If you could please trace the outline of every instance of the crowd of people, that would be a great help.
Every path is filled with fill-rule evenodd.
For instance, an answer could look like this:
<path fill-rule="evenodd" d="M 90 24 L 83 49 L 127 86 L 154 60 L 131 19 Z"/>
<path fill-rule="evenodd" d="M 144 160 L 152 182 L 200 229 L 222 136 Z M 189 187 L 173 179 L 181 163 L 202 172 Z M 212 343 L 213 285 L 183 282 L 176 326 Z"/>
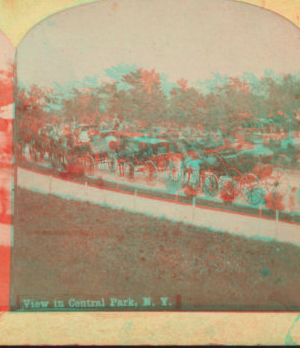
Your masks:
<path fill-rule="evenodd" d="M 56 142 L 58 141 L 62 141 L 67 138 L 79 136 L 83 141 L 93 135 L 93 132 L 114 131 L 119 131 L 127 133 L 131 133 L 146 134 L 152 138 L 165 136 L 174 138 L 181 137 L 192 138 L 206 139 L 207 142 L 211 142 L 220 141 L 223 137 L 221 131 L 206 131 L 201 127 L 196 127 L 176 125 L 170 123 L 162 124 L 159 126 L 143 123 L 138 121 L 131 123 L 121 120 L 117 117 L 111 117 L 93 124 L 85 124 L 78 122 L 74 119 L 64 119 L 54 118 L 50 121 L 36 119 L 34 120 L 23 120 L 19 123 L 18 132 L 18 141 L 23 145 L 31 141 L 29 138 L 36 138 L 37 141 L 42 141 L 43 135 L 44 135 Z"/>
<path fill-rule="evenodd" d="M 246 142 L 254 144 L 260 142 L 264 145 L 271 146 L 271 150 L 276 152 L 276 158 L 280 158 L 280 150 L 277 146 L 274 151 L 272 146 L 278 145 L 278 140 L 274 141 L 273 137 L 280 138 L 280 143 L 284 144 L 283 138 L 287 139 L 289 134 L 282 131 L 280 133 L 269 134 L 271 129 L 241 128 L 232 129 L 230 134 L 224 132 L 222 128 L 206 129 L 199 124 L 197 126 L 189 124 L 184 125 L 169 121 L 167 122 L 162 122 L 158 125 L 139 121 L 129 122 L 115 115 L 111 116 L 106 115 L 93 121 L 84 116 L 81 120 L 63 118 L 55 115 L 55 117 L 34 119 L 29 118 L 19 121 L 17 142 L 23 148 L 34 139 L 35 145 L 38 147 L 44 146 L 45 139 L 54 146 L 57 144 L 65 146 L 75 142 L 87 143 L 91 141 L 91 137 L 99 133 L 107 131 L 120 131 L 126 133 L 146 135 L 152 138 L 157 138 L 173 139 L 184 138 L 189 141 L 207 146 L 215 144 L 222 145 L 234 144 Z M 298 157 L 290 151 L 285 157 L 293 156 L 297 159 L 289 161 L 295 164 Z M 94 144 L 97 140 L 94 136 Z M 270 136 L 267 140 L 266 136 Z"/>
<path fill-rule="evenodd" d="M 216 146 L 217 148 L 240 143 L 242 144 L 246 142 L 245 138 L 235 135 L 233 131 L 229 136 L 223 134 L 222 129 L 205 129 L 200 125 L 196 127 L 189 125 L 180 125 L 169 122 L 158 125 L 148 124 L 137 121 L 130 123 L 115 116 L 116 117 L 107 117 L 96 122 L 87 123 L 79 122 L 74 119 L 67 119 L 56 117 L 50 120 L 34 119 L 20 120 L 18 130 L 19 139 L 22 146 L 28 144 L 34 138 L 35 146 L 42 146 L 50 141 L 53 145 L 66 146 L 73 145 L 75 141 L 85 143 L 89 143 L 90 148 L 95 147 L 95 153 L 100 152 L 99 148 L 103 138 L 99 134 L 104 133 L 113 134 L 113 132 L 128 134 L 130 136 L 137 135 L 141 136 L 146 135 L 151 138 L 159 138 L 174 141 L 178 140 L 177 144 L 185 144 L 179 140 L 184 139 L 195 144 L 201 144 L 198 149 L 208 145 Z M 127 155 L 132 153 L 132 143 L 121 144 L 119 151 L 119 159 L 125 158 Z M 183 158 L 189 159 L 187 152 L 183 147 L 178 150 L 183 154 Z M 242 130 L 238 129 L 239 133 Z"/>

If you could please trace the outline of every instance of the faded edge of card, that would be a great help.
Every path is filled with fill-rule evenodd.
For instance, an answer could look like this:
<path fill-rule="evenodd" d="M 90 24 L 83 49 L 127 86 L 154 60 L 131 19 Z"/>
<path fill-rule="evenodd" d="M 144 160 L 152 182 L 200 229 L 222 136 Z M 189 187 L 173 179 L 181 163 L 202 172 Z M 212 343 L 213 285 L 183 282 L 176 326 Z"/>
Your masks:
<path fill-rule="evenodd" d="M 105 313 L 34 313 L 30 314 L 10 313 L 2 313 L 0 319 L 1 336 L 0 341 L 1 345 L 42 344 L 107 344 L 126 345 L 135 344 L 194 345 L 201 344 L 250 345 L 258 344 L 269 345 L 300 345 L 300 314 L 294 313 L 211 313 L 207 312 L 197 313 L 180 312 L 166 313 L 161 312 L 151 313 Z"/>
<path fill-rule="evenodd" d="M 184 312 L 168 313 L 157 312 L 153 313 L 136 313 L 132 312 L 120 313 L 96 313 L 0 313 L 0 344 L 4 345 L 21 344 L 119 344 L 127 345 L 134 344 L 188 344 L 192 345 L 201 344 L 230 344 L 234 345 L 241 344 L 248 345 L 253 344 L 300 345 L 300 315 L 296 313 L 191 313 Z"/>

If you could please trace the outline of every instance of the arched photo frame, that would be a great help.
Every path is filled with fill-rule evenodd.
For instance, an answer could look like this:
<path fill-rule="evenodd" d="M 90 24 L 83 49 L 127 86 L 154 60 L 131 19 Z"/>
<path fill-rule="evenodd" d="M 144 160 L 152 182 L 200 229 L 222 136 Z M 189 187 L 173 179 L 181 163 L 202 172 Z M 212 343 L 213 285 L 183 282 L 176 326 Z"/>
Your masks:
<path fill-rule="evenodd" d="M 265 274 L 267 271 L 266 269 Z M 27 294 L 26 293 L 26 295 L 27 295 Z"/>

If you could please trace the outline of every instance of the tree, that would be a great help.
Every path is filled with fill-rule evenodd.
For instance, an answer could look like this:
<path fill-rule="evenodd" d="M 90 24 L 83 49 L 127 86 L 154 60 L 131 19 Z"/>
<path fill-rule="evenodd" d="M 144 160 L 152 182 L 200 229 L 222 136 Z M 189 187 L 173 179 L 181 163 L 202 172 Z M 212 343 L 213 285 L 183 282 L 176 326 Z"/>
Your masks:
<path fill-rule="evenodd" d="M 44 113 L 44 109 L 46 106 L 44 99 L 44 94 L 43 90 L 36 85 L 32 85 L 27 89 L 21 87 L 17 89 L 17 94 L 15 100 L 16 118 L 32 120 L 40 119 Z"/>
<path fill-rule="evenodd" d="M 99 107 L 103 98 L 101 98 L 101 87 L 87 87 L 81 88 L 73 87 L 68 97 L 63 100 L 61 113 L 65 118 L 70 119 L 74 119 L 81 123 L 84 116 L 90 123 L 95 116 L 100 112 Z"/>
<path fill-rule="evenodd" d="M 132 72 L 123 76 L 122 81 L 127 83 L 130 87 L 127 92 L 123 97 L 126 101 L 126 109 L 129 109 L 131 114 L 130 117 L 133 120 L 137 120 L 146 121 L 148 124 L 161 122 L 165 120 L 167 115 L 167 100 L 161 85 L 161 81 L 158 73 L 155 70 L 137 69 Z"/>
<path fill-rule="evenodd" d="M 177 81 L 178 87 L 173 87 L 170 94 L 169 107 L 169 115 L 171 119 L 175 121 L 175 120 L 181 124 L 186 124 L 195 125 L 203 122 L 203 118 L 205 106 L 206 106 L 205 99 L 201 93 L 193 87 L 189 88 L 187 86 L 187 80 L 183 79 L 180 79 Z"/>

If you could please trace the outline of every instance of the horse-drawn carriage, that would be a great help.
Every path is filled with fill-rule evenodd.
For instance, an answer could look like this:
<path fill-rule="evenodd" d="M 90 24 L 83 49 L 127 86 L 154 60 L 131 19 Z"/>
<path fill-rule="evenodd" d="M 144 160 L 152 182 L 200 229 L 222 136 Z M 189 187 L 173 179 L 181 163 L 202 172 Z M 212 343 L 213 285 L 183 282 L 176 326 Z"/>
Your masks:
<path fill-rule="evenodd" d="M 118 161 L 121 175 L 124 175 L 127 181 L 132 182 L 139 176 L 143 176 L 149 186 L 153 186 L 157 183 L 158 176 L 166 172 L 168 168 L 170 160 L 169 155 L 169 144 L 167 140 L 163 140 L 146 136 L 139 136 L 137 137 L 131 137 L 126 139 L 122 153 L 120 150 Z"/>
<path fill-rule="evenodd" d="M 177 148 L 181 148 L 182 157 L 176 157 L 180 160 L 176 176 L 172 176 L 182 181 L 183 186 L 189 194 L 195 195 L 202 188 L 205 195 L 212 196 L 216 196 L 219 192 L 225 200 L 231 201 L 242 195 L 246 201 L 252 204 L 257 204 L 261 202 L 266 191 L 286 192 L 287 182 L 283 174 L 278 171 L 273 171 L 273 167 L 270 165 L 273 155 L 272 151 L 262 146 L 243 143 L 238 143 L 228 144 L 215 149 L 213 146 L 205 146 L 196 142 L 189 142 L 185 139 L 176 139 Z"/>
<path fill-rule="evenodd" d="M 98 126 L 86 124 L 77 125 L 76 128 L 70 129 L 70 122 L 60 123 L 60 127 L 46 124 L 43 129 L 35 127 L 22 128 L 22 145 L 28 145 L 32 159 L 36 161 L 44 158 L 45 153 L 48 153 L 48 159 L 54 169 L 63 169 L 69 171 L 79 171 L 85 175 L 94 176 L 96 170 L 103 170 L 123 176 L 129 182 L 134 182 L 139 177 L 143 177 L 149 186 L 154 186 L 161 176 L 169 182 L 175 182 L 190 194 L 196 195 L 201 188 L 206 196 L 215 196 L 220 193 L 232 200 L 242 195 L 249 203 L 258 204 L 262 199 L 266 191 L 283 192 L 287 185 L 285 177 L 273 169 L 271 165 L 273 154 L 271 150 L 262 145 L 255 145 L 239 142 L 228 144 L 203 142 L 197 138 L 171 137 L 165 134 L 153 139 L 148 135 L 111 130 L 101 130 Z"/>
<path fill-rule="evenodd" d="M 85 175 L 94 175 L 95 169 L 100 166 L 103 169 L 109 169 L 110 171 L 114 171 L 112 159 L 115 157 L 115 153 L 118 141 L 117 137 L 115 135 L 115 131 L 104 130 L 99 130 L 97 126 L 89 125 L 78 125 L 72 135 L 66 138 L 59 152 L 59 165 L 70 170 L 80 167 Z"/>

